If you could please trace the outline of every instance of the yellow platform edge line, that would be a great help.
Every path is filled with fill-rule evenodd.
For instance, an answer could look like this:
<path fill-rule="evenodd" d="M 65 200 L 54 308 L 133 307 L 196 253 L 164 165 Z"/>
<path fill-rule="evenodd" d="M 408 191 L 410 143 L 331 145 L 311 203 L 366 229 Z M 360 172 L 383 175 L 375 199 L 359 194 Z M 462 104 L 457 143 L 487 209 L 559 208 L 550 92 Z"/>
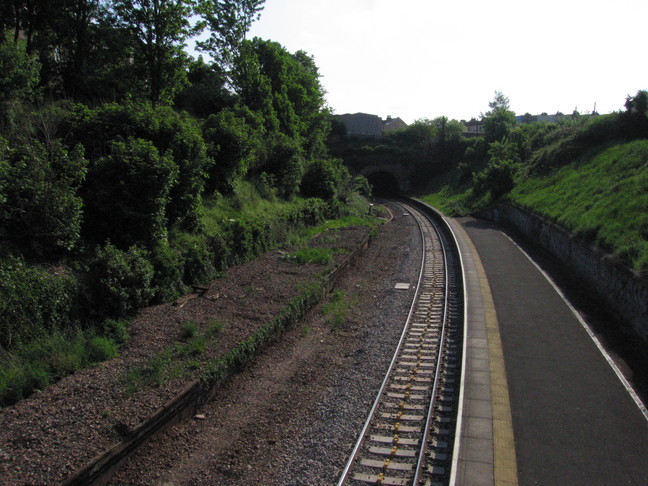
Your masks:
<path fill-rule="evenodd" d="M 471 239 L 464 231 L 466 243 L 471 250 L 481 289 L 488 339 L 493 421 L 494 482 L 496 486 L 518 486 L 518 479 L 511 410 L 510 405 L 503 353 L 498 320 L 489 283 L 479 255 Z"/>

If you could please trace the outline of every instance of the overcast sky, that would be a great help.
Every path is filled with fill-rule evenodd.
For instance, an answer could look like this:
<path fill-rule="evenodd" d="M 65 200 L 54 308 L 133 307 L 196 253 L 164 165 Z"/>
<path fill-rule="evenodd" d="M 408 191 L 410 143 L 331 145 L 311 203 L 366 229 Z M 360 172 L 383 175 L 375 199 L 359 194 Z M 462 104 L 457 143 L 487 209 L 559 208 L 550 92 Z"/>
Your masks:
<path fill-rule="evenodd" d="M 330 108 L 337 114 L 362 112 L 402 118 L 409 123 L 417 119 L 441 116 L 466 120 L 486 112 L 496 90 L 509 97 L 512 109 L 517 113 L 571 113 L 576 107 L 581 113 L 592 112 L 607 113 L 622 109 L 626 95 L 648 88 L 647 35 L 648 0 L 545 0 L 541 2 L 520 0 L 266 0 L 260 19 L 252 27 L 249 38 L 256 36 L 278 42 L 291 52 L 302 50 L 315 57 Z"/>

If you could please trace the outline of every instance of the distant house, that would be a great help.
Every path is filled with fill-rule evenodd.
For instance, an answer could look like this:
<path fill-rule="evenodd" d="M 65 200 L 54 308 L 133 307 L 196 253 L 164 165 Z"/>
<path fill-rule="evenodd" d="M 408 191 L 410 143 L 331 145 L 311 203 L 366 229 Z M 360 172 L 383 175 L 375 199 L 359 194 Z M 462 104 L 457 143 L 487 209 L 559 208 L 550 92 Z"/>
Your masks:
<path fill-rule="evenodd" d="M 467 122 L 462 120 L 462 124 L 464 125 L 465 129 L 463 136 L 467 138 L 479 136 L 483 133 L 483 123 L 475 118 L 473 118 Z"/>
<path fill-rule="evenodd" d="M 382 120 L 379 116 L 362 113 L 336 115 L 335 117 L 343 123 L 345 127 L 347 135 L 364 138 L 378 138 L 391 131 L 407 127 L 407 124 L 399 118 L 393 118 L 389 115 L 386 120 Z"/>
<path fill-rule="evenodd" d="M 389 115 L 383 123 L 382 130 L 383 134 L 396 130 L 402 129 L 408 126 L 402 119 L 398 118 L 393 118 Z"/>

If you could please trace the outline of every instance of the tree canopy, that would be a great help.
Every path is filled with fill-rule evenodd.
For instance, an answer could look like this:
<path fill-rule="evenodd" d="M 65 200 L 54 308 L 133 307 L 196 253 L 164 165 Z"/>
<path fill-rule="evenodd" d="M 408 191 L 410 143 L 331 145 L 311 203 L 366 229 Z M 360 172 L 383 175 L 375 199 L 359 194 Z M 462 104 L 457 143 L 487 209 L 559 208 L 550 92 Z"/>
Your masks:
<path fill-rule="evenodd" d="M 495 92 L 494 100 L 489 103 L 490 111 L 482 115 L 482 119 L 484 127 L 484 133 L 485 141 L 489 143 L 501 140 L 508 135 L 516 123 L 515 113 L 509 109 L 509 99 L 502 92 Z"/>

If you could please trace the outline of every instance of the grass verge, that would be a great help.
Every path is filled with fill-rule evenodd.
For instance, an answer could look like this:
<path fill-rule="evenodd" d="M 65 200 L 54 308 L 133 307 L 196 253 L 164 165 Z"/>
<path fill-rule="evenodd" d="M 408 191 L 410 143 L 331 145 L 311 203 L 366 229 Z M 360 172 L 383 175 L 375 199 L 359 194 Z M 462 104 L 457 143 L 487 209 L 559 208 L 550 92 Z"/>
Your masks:
<path fill-rule="evenodd" d="M 589 157 L 580 159 L 547 176 L 531 177 L 519 183 L 509 195 L 512 201 L 532 211 L 545 216 L 577 235 L 616 256 L 636 272 L 648 275 L 648 140 L 637 140 L 606 147 Z"/>
<path fill-rule="evenodd" d="M 61 378 L 88 366 L 117 356 L 121 338 L 124 339 L 126 324 L 122 321 L 107 322 L 106 327 L 112 327 L 115 331 L 104 336 L 97 335 L 95 330 L 80 330 L 73 332 L 56 331 L 49 335 L 40 337 L 26 344 L 17 346 L 11 353 L 4 352 L 0 359 L 0 406 L 8 406 L 48 386 Z"/>

